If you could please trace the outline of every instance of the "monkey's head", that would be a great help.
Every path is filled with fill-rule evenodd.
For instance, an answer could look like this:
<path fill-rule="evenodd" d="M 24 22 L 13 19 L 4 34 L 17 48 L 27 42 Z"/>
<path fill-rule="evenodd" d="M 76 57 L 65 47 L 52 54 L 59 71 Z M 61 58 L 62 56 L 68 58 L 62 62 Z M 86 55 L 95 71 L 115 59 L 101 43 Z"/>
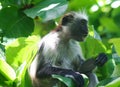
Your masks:
<path fill-rule="evenodd" d="M 78 41 L 83 41 L 88 34 L 88 29 L 87 25 L 88 19 L 86 14 L 85 13 L 81 13 L 71 12 L 69 13 L 64 15 L 61 21 L 61 24 L 63 28 L 63 32 L 64 31 L 68 33 L 69 31 L 69 34 L 70 38 Z"/>

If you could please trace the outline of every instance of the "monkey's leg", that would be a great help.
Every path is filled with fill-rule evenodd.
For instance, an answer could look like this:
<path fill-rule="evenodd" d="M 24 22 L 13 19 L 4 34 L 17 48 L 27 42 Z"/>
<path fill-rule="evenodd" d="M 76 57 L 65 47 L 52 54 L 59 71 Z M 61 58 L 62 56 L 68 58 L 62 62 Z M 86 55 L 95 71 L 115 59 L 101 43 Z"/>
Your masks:
<path fill-rule="evenodd" d="M 96 86 L 99 82 L 97 76 L 96 77 L 95 73 L 87 73 L 86 75 L 88 76 L 89 80 L 89 82 L 88 87 L 96 87 Z"/>
<path fill-rule="evenodd" d="M 50 64 L 45 64 L 47 65 L 43 65 L 45 66 L 39 70 L 37 70 L 36 77 L 41 79 L 44 78 L 50 77 L 52 74 L 62 75 L 63 76 L 72 78 L 76 83 L 77 87 L 83 87 L 84 83 L 84 79 L 83 79 L 82 75 L 79 74 L 74 72 L 74 71 L 68 69 L 64 69 L 50 66 Z"/>

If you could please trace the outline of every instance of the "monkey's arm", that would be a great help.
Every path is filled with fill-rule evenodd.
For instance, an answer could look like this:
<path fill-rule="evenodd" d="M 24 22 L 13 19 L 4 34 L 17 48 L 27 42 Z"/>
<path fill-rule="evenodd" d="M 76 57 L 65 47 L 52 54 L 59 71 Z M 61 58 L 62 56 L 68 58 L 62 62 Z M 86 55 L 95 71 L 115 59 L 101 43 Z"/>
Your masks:
<path fill-rule="evenodd" d="M 93 68 L 94 70 L 96 66 L 102 66 L 107 62 L 107 58 L 106 54 L 103 53 L 99 54 L 99 55 L 96 59 L 94 58 L 89 59 L 84 62 L 81 66 L 80 68 L 80 72 L 85 74 L 88 73 L 92 72 L 93 70 Z"/>
<path fill-rule="evenodd" d="M 41 68 L 42 69 L 37 70 L 36 75 L 37 78 L 42 78 L 40 79 L 50 77 L 53 75 L 51 74 L 55 74 L 63 76 L 72 78 L 76 83 L 77 87 L 83 87 L 84 83 L 84 79 L 83 79 L 82 75 L 79 74 L 71 70 L 67 69 L 59 68 L 51 66 L 48 62 L 47 64 L 43 65 L 45 66 Z"/>

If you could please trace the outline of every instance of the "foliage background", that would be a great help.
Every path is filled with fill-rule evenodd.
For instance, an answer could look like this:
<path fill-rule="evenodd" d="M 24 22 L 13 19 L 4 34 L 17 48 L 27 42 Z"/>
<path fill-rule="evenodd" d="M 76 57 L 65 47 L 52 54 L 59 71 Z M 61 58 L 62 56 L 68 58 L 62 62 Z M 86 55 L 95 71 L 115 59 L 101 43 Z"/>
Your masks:
<path fill-rule="evenodd" d="M 96 57 L 99 53 L 103 52 L 107 54 L 108 58 L 108 62 L 102 67 L 98 67 L 97 71 L 96 72 L 98 79 L 99 77 L 100 83 L 96 86 L 101 87 L 99 86 L 110 87 L 119 87 L 120 85 L 120 52 L 120 1 L 118 0 L 0 0 L 0 87 L 31 87 L 31 83 L 27 72 L 27 68 L 28 68 L 34 56 L 37 51 L 37 44 L 41 37 L 42 37 L 50 31 L 55 28 L 57 22 L 59 22 L 61 16 L 65 13 L 71 11 L 76 11 L 85 10 L 89 17 L 89 35 L 86 40 L 85 42 L 80 43 L 82 47 L 86 59 L 93 57 Z M 65 78 L 58 76 L 54 76 L 52 77 L 57 79 L 62 78 L 62 82 L 63 82 L 69 87 L 74 87 L 73 84 L 75 83 L 70 82 L 70 79 L 66 81 L 67 78 Z M 86 84 L 87 86 L 87 81 Z"/>

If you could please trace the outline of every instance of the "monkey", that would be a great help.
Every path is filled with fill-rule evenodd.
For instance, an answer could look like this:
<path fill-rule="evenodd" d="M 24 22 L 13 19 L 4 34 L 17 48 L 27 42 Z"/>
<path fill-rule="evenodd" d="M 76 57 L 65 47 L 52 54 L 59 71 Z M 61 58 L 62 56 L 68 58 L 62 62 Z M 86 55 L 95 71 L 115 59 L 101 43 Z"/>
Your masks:
<path fill-rule="evenodd" d="M 83 12 L 70 12 L 66 14 L 65 14 L 61 19 L 58 26 L 53 30 L 42 38 L 39 43 L 38 45 L 39 49 L 29 68 L 29 74 L 31 78 L 33 86 L 34 87 L 53 87 L 58 81 L 52 79 L 52 75 L 54 74 L 59 75 L 70 78 L 72 78 L 76 85 L 76 87 L 84 87 L 84 80 L 82 75 L 80 74 L 84 74 L 88 76 L 89 80 L 89 82 L 88 87 L 94 87 L 98 84 L 98 80 L 97 77 L 93 71 L 94 70 L 96 66 L 103 66 L 107 61 L 107 57 L 105 53 L 100 53 L 97 58 L 93 58 L 86 60 L 85 59 L 82 52 L 82 49 L 79 43 L 85 40 L 88 34 L 88 16 Z"/>

